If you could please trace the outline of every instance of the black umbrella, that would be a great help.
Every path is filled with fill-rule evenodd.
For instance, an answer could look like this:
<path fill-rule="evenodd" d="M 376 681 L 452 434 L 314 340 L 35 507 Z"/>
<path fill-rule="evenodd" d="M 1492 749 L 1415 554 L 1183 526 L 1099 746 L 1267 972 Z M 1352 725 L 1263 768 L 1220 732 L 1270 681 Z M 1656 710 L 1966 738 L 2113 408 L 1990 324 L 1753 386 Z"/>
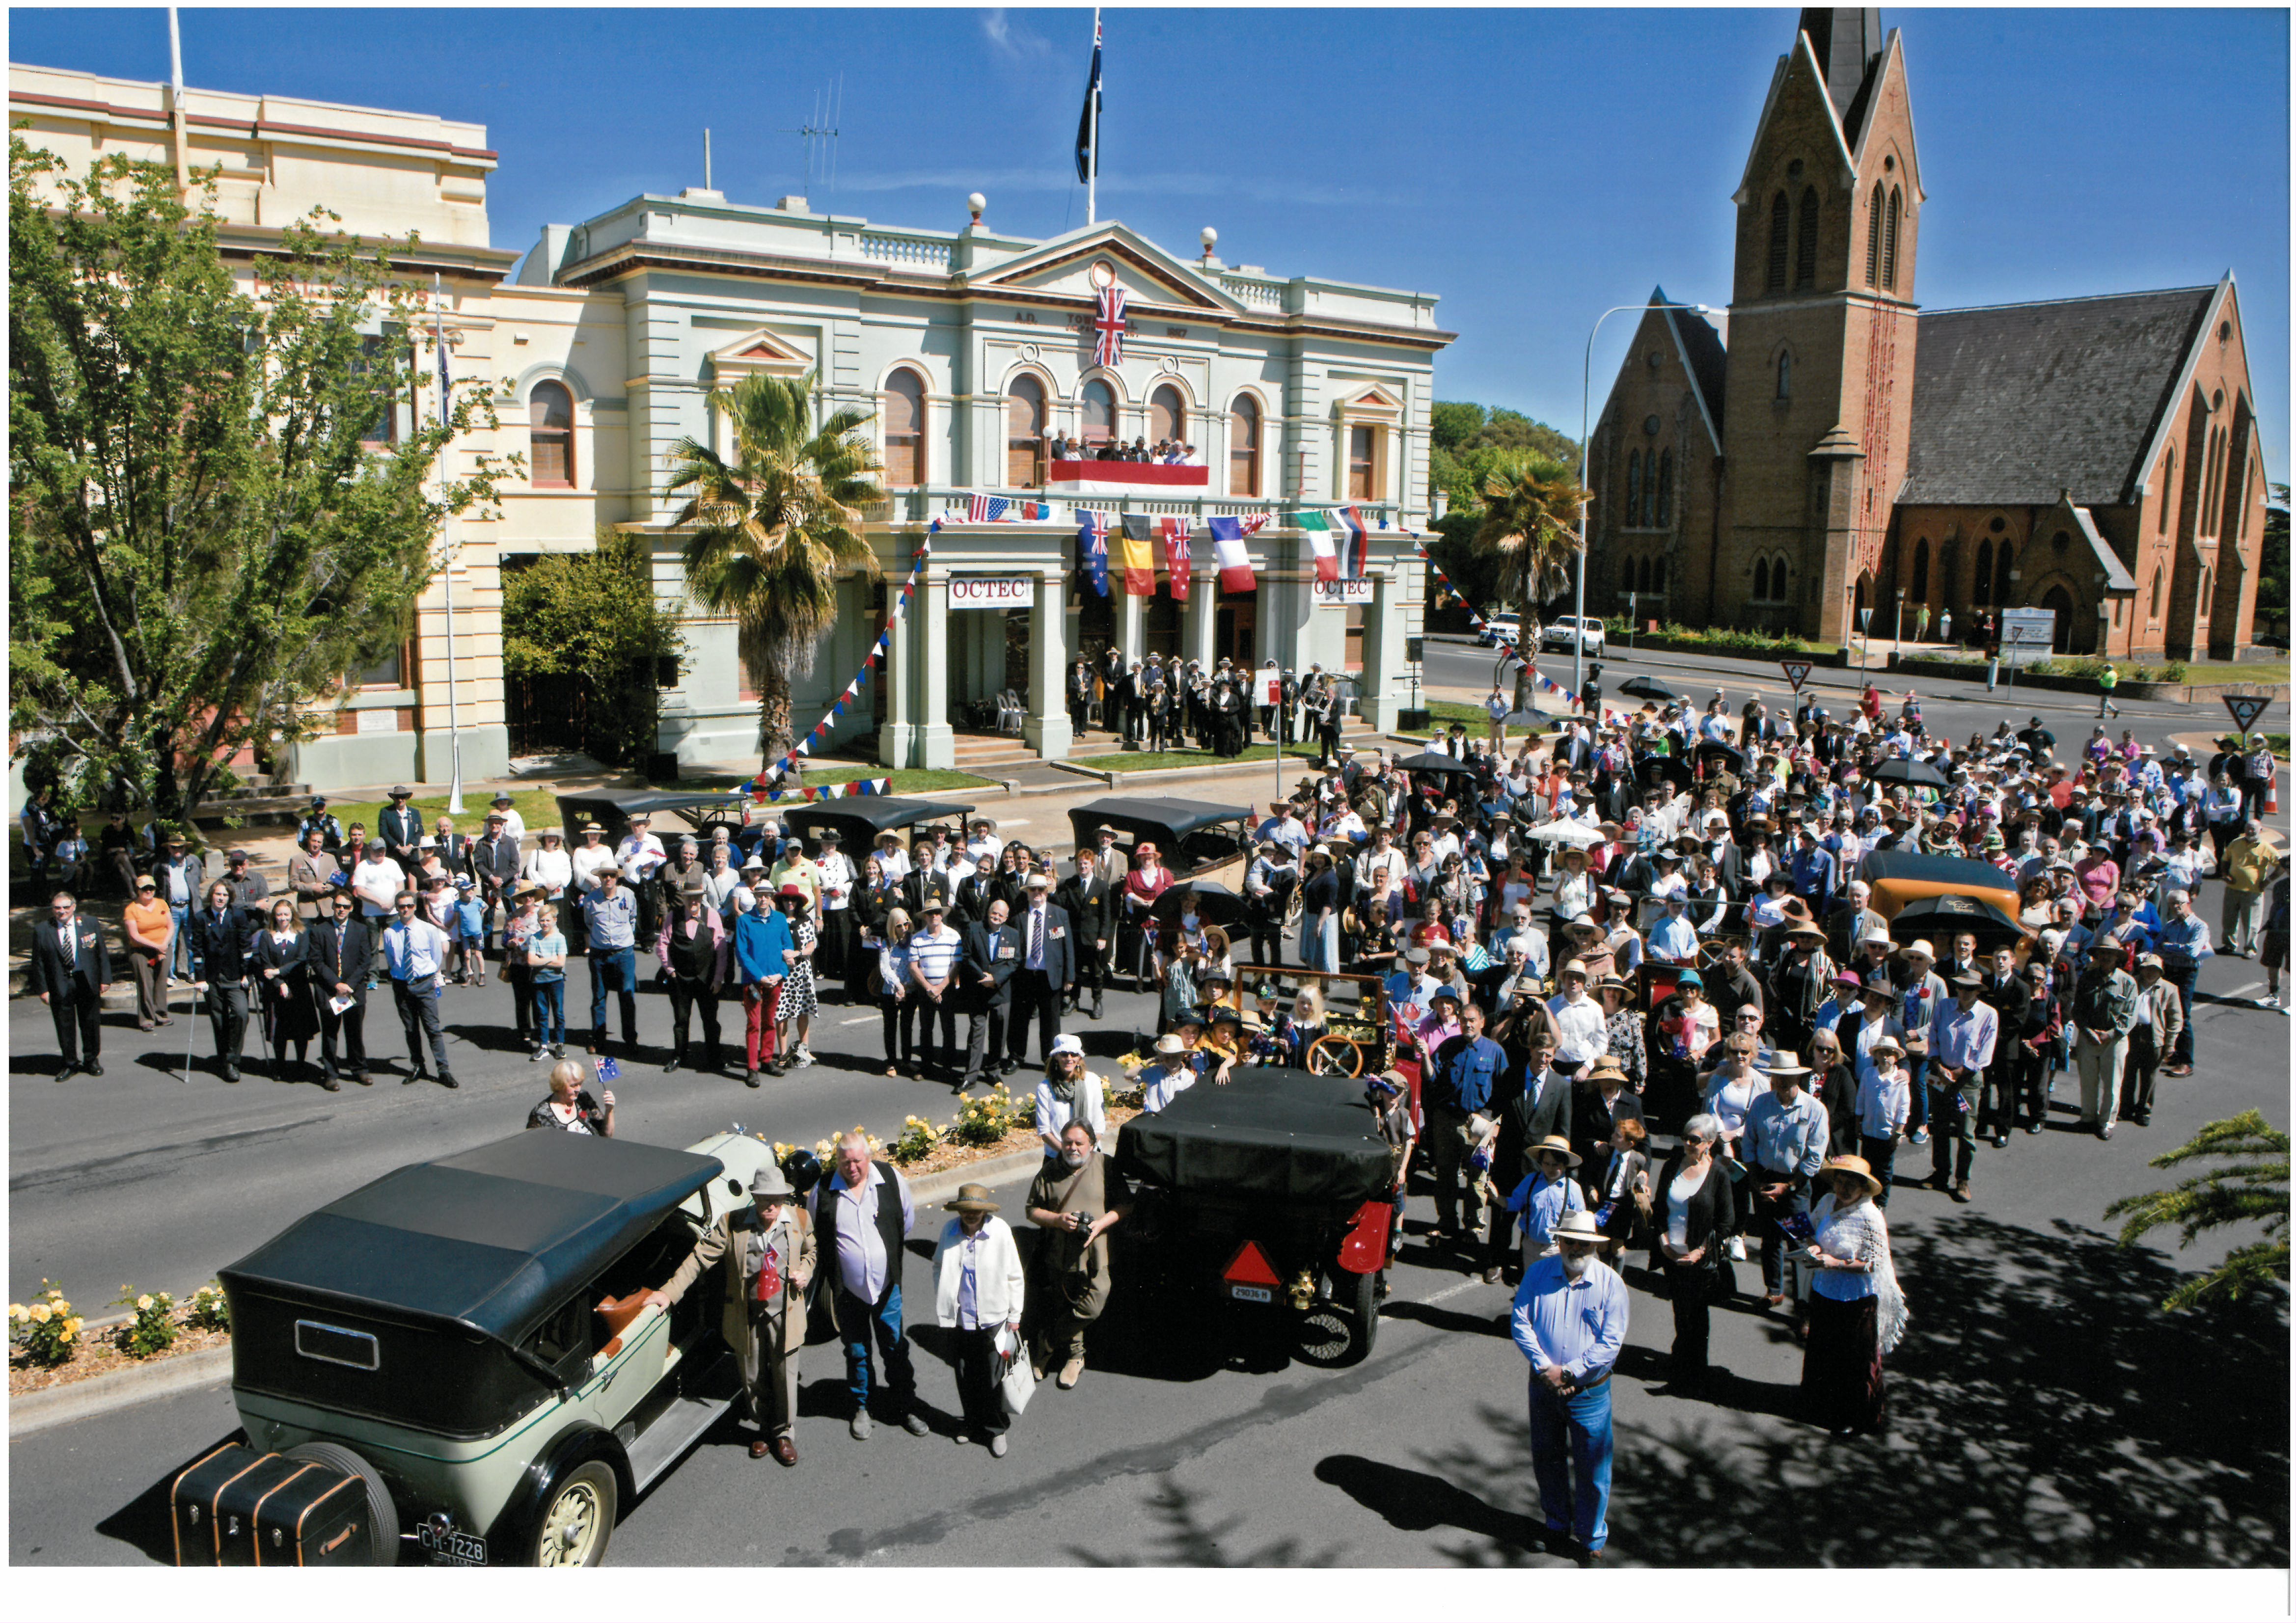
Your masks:
<path fill-rule="evenodd" d="M 1223 885 L 1206 880 L 1172 885 L 1158 897 L 1152 908 L 1152 915 L 1160 924 L 1177 925 L 1185 912 L 1193 909 L 1201 923 L 1225 929 L 1250 919 L 1250 907 L 1246 899 Z"/>
<path fill-rule="evenodd" d="M 1866 774 L 1870 781 L 1887 783 L 1900 783 L 1915 787 L 1948 788 L 1948 784 L 1943 775 L 1927 762 L 1906 758 L 1886 760 Z"/>
<path fill-rule="evenodd" d="M 1735 770 L 1742 770 L 1746 765 L 1746 752 L 1735 746 L 1718 741 L 1702 741 L 1696 747 L 1695 755 L 1698 761 L 1710 770 L 1718 759 Z"/>
<path fill-rule="evenodd" d="M 2013 947 L 2028 939 L 2028 932 L 1997 905 L 1978 898 L 1958 894 L 1945 894 L 1908 901 L 1890 921 L 1888 934 L 1901 946 L 1921 939 L 1948 942 L 1952 936 L 1967 931 L 1976 937 L 1978 953 L 1983 956 L 2004 946 Z"/>
<path fill-rule="evenodd" d="M 1620 693 L 1648 699 L 1662 704 L 1670 703 L 1680 704 L 1685 702 L 1683 696 L 1661 680 L 1645 676 L 1637 676 L 1620 684 Z"/>
<path fill-rule="evenodd" d="M 1636 768 L 1637 778 L 1646 791 L 1660 782 L 1669 784 L 1676 792 L 1687 791 L 1692 786 L 1694 778 L 1691 762 L 1677 757 L 1650 756 L 1644 758 Z"/>
<path fill-rule="evenodd" d="M 1429 750 L 1404 758 L 1396 764 L 1406 772 L 1435 774 L 1472 777 L 1478 775 L 1478 767 L 1444 752 Z"/>

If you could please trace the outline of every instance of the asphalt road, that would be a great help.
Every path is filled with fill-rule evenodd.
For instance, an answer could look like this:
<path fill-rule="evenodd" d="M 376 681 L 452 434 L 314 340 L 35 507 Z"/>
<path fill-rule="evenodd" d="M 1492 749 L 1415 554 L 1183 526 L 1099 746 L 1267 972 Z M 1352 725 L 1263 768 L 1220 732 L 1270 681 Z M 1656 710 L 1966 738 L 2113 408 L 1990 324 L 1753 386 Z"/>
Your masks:
<path fill-rule="evenodd" d="M 1739 1306 L 1717 1314 L 1714 1357 L 1729 1374 L 1704 1401 L 1671 1395 L 1662 1383 L 1669 1313 L 1636 1266 L 1630 1346 L 1620 1366 L 1612 1559 L 1621 1564 L 2285 1565 L 2288 1556 L 2286 1328 L 2276 1308 L 2164 1320 L 2152 1304 L 2213 1251 L 2115 1247 L 2100 1217 L 2112 1197 L 2164 1181 L 2144 1162 L 2210 1119 L 2253 1104 L 2288 1122 L 2288 1024 L 2244 1002 L 2259 972 L 2234 959 L 2204 971 L 2197 1078 L 2164 1085 L 2154 1126 L 2102 1143 L 2063 1128 L 1980 1153 L 1969 1208 L 1927 1189 L 1900 1188 L 1890 1212 L 1915 1327 L 1892 1363 L 1893 1420 L 1886 1439 L 1838 1446 L 1792 1418 L 1800 1352 L 1783 1321 Z M 1544 1563 L 1523 1425 L 1524 1365 L 1496 1322 L 1508 1298 L 1425 1248 L 1431 1202 L 1421 1193 L 1372 1357 L 1335 1373 L 1225 1347 L 1167 1302 L 1126 1294 L 1095 1334 L 1095 1367 L 1073 1395 L 1046 1389 L 1019 1423 L 1006 1460 L 949 1446 L 954 1387 L 934 1331 L 918 1332 L 920 1381 L 936 1435 L 849 1439 L 834 1348 L 806 1353 L 798 1472 L 749 1460 L 737 1430 L 723 1425 L 622 1521 L 612 1548 L 618 1564 L 829 1563 L 1497 1567 Z M 62 1277 L 84 1304 L 111 1283 L 192 1283 L 307 1209 L 390 1166 L 513 1130 L 540 1084 L 524 1062 L 478 1053 L 458 1096 L 390 1083 L 334 1098 L 266 1082 L 178 1084 L 131 1061 L 59 1089 L 20 1071 L 13 1095 L 12 1273 Z M 10 1558 L 41 1564 L 144 1563 L 157 1485 L 235 1423 L 221 1384 L 19 1439 L 12 1445 Z M 723 1079 L 637 1075 L 622 1087 L 629 1135 L 682 1143 L 734 1118 L 779 1136 L 807 1137 L 859 1118 L 887 1126 L 932 1092 L 825 1063 L 759 1095 Z M 874 1026 L 832 1027 L 828 1052 L 866 1050 Z M 930 1299 L 920 1254 L 908 1260 L 909 1299 Z M 12 1032 L 21 1053 L 39 1035 L 20 1008 Z M 1111 1049 L 1113 1021 L 1087 1033 Z"/>

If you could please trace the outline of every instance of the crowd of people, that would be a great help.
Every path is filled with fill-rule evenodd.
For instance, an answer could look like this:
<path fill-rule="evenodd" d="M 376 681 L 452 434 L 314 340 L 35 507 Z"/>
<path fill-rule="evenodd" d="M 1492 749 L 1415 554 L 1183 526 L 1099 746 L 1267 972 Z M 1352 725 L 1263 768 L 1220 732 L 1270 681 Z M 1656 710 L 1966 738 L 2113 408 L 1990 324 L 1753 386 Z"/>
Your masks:
<path fill-rule="evenodd" d="M 1269 659 L 1258 670 L 1223 656 L 1209 671 L 1201 660 L 1153 653 L 1129 660 L 1112 644 L 1096 660 L 1079 652 L 1064 683 L 1072 730 L 1079 743 L 1085 741 L 1095 721 L 1125 744 L 1160 752 L 1191 742 L 1219 758 L 1233 758 L 1252 744 L 1255 733 L 1265 741 L 1316 750 L 1319 769 L 1335 759 L 1350 695 L 1344 676 L 1312 663 L 1304 679 Z"/>
<path fill-rule="evenodd" d="M 1206 465 L 1194 446 L 1172 439 L 1159 439 L 1152 446 L 1142 436 L 1128 444 L 1114 438 L 1082 439 L 1061 433 L 1046 436 L 1046 458 L 1051 462 L 1109 461 L 1194 467 Z"/>

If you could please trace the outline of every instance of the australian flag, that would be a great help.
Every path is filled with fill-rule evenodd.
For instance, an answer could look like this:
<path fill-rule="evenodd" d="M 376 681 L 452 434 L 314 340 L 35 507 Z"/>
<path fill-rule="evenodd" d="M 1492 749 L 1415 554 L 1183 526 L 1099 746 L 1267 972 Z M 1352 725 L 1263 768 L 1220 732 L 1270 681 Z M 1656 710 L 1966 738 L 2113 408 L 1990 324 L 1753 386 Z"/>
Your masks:
<path fill-rule="evenodd" d="M 1098 168 L 1096 144 L 1102 91 L 1102 34 L 1096 12 L 1094 47 L 1086 96 L 1080 115 L 1076 144 L 1076 160 L 1078 181 L 1082 184 L 1096 176 Z"/>
<path fill-rule="evenodd" d="M 1082 566 L 1095 590 L 1104 598 L 1109 595 L 1108 574 L 1107 514 L 1095 511 L 1079 509 L 1078 546 Z"/>

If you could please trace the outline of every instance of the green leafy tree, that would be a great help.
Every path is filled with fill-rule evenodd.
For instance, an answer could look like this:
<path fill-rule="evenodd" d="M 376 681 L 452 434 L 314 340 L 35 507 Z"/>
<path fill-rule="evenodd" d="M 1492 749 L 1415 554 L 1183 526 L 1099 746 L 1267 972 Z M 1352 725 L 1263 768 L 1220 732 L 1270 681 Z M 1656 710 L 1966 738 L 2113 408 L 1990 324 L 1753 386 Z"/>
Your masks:
<path fill-rule="evenodd" d="M 1536 451 L 1575 468 L 1578 454 L 1578 443 L 1548 426 L 1507 408 L 1487 408 L 1472 403 L 1438 402 L 1431 413 L 1430 496 L 1443 491 L 1451 508 L 1473 509 L 1480 506 L 1482 481 L 1505 460 L 1508 452 Z"/>
<path fill-rule="evenodd" d="M 61 783 L 67 800 L 99 799 L 175 826 L 235 778 L 227 763 L 244 746 L 275 766 L 291 741 L 329 730 L 344 675 L 397 645 L 432 569 L 443 518 L 491 502 L 498 469 L 439 481 L 440 452 L 454 437 L 494 419 L 479 384 L 455 401 L 447 426 L 419 421 L 388 444 L 376 432 L 414 386 L 408 334 L 423 327 L 421 291 L 393 283 L 386 248 L 324 231 L 321 214 L 291 225 L 243 286 L 219 256 L 211 172 L 197 209 L 178 199 L 170 168 L 110 154 L 75 178 L 57 158 L 11 133 L 11 719 L 30 781 Z"/>
<path fill-rule="evenodd" d="M 1577 531 L 1579 506 L 1587 493 L 1578 486 L 1572 466 L 1539 451 L 1505 453 L 1483 477 L 1480 487 L 1480 515 L 1474 546 L 1493 566 L 1495 588 L 1503 602 L 1531 612 L 1570 586 L 1579 548 Z"/>
<path fill-rule="evenodd" d="M 2251 1110 L 2233 1119 L 2209 1123 L 2187 1144 L 2152 1160 L 2150 1165 L 2164 1169 L 2204 1158 L 2221 1158 L 2231 1163 L 2191 1176 L 2171 1189 L 2124 1197 L 2106 1208 L 2107 1217 L 2124 1217 L 2120 1243 L 2129 1247 L 2154 1228 L 2175 1225 L 2181 1232 L 2180 1248 L 2189 1248 L 2200 1234 L 2240 1223 L 2259 1225 L 2264 1237 L 2233 1250 L 2218 1266 L 2184 1284 L 2162 1301 L 2163 1308 L 2175 1312 L 2212 1298 L 2238 1300 L 2271 1280 L 2285 1284 L 2289 1276 L 2289 1188 L 2291 1141 L 2288 1134 L 2270 1128 L 2258 1111 Z"/>
<path fill-rule="evenodd" d="M 1463 402 L 1435 402 L 1431 412 L 1431 440 L 1435 448 L 1454 453 L 1464 447 L 1470 438 L 1483 427 L 1488 418 L 1486 409 L 1479 405 Z"/>
<path fill-rule="evenodd" d="M 814 427 L 815 375 L 799 381 L 755 375 L 712 394 L 711 403 L 732 424 L 735 449 L 730 462 L 700 441 L 683 439 L 673 450 L 668 493 L 692 493 L 673 523 L 692 529 L 684 551 L 691 594 L 705 609 L 734 617 L 742 631 L 743 655 L 760 697 L 760 744 L 769 768 L 791 744 L 791 677 L 809 673 L 816 646 L 836 620 L 836 582 L 849 570 L 873 579 L 879 569 L 862 531 L 863 508 L 886 498 L 873 477 L 881 470 L 868 439 L 857 432 L 873 414 L 844 408 Z"/>
<path fill-rule="evenodd" d="M 2261 538 L 2254 630 L 2287 635 L 2289 628 L 2290 583 L 2289 575 L 2289 486 L 2276 484 L 2270 487 L 2274 505 L 2267 508 Z"/>
<path fill-rule="evenodd" d="M 503 579 L 503 656 L 505 676 L 514 681 L 556 676 L 575 679 L 581 694 L 586 750 L 611 765 L 637 759 L 653 749 L 658 714 L 657 660 L 685 652 L 676 609 L 655 598 L 648 549 L 641 538 L 604 525 L 591 553 L 545 555 L 527 568 L 505 571 Z"/>

